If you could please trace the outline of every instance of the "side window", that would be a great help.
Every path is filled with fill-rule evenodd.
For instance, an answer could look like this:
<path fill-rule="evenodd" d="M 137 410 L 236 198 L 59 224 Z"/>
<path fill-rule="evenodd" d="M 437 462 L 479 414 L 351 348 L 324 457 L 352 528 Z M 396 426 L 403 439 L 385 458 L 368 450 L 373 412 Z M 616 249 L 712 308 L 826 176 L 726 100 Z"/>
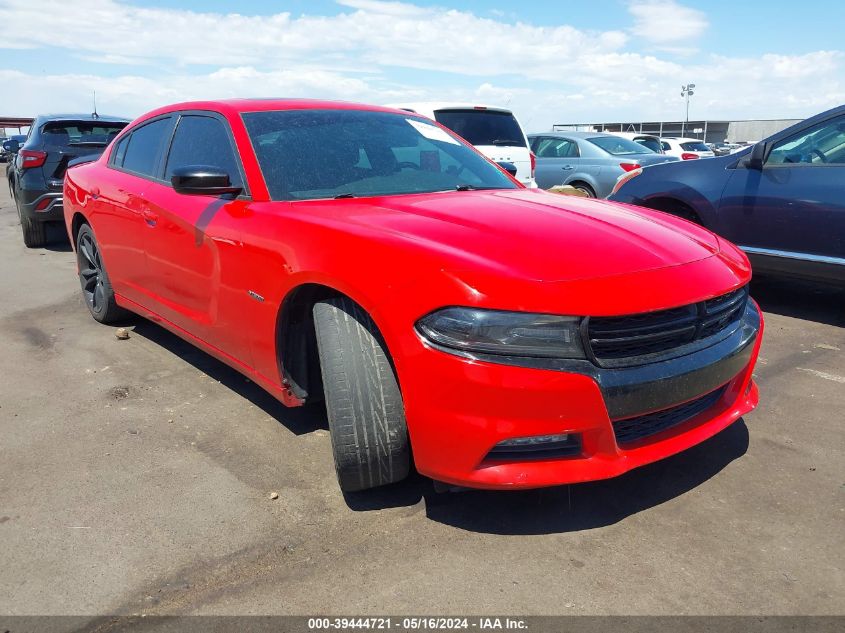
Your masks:
<path fill-rule="evenodd" d="M 661 146 L 664 151 L 671 151 L 671 147 L 669 143 L 664 141 L 661 141 Z"/>
<path fill-rule="evenodd" d="M 168 156 L 165 172 L 165 179 L 169 181 L 176 168 L 192 165 L 212 166 L 223 170 L 229 175 L 232 185 L 239 186 L 243 184 L 239 168 L 224 123 L 213 117 L 197 115 L 185 115 L 180 118 Z"/>
<path fill-rule="evenodd" d="M 845 164 L 845 115 L 829 121 L 822 122 L 810 128 L 778 142 L 773 147 L 766 161 L 766 165 L 805 164 L 815 165 L 834 164 Z"/>
<path fill-rule="evenodd" d="M 111 159 L 112 165 L 119 167 L 123 166 L 124 159 L 129 140 L 131 135 L 126 135 L 118 142 L 113 150 Z"/>
<path fill-rule="evenodd" d="M 548 158 L 562 158 L 579 157 L 578 149 L 576 144 L 570 140 L 550 137 L 546 137 L 538 144 L 536 153 L 537 157 Z"/>
<path fill-rule="evenodd" d="M 122 167 L 127 170 L 145 176 L 158 177 L 156 170 L 162 150 L 163 143 L 170 129 L 170 118 L 163 118 L 134 129 L 129 137 L 128 142 L 123 154 Z"/>

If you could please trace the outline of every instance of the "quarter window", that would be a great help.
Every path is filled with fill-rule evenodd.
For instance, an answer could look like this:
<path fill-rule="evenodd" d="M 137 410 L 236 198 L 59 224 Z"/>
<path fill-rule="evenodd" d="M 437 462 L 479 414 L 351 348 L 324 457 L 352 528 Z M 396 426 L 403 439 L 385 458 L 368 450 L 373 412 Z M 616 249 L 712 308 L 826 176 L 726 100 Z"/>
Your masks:
<path fill-rule="evenodd" d="M 132 131 L 125 149 L 121 166 L 127 170 L 142 175 L 153 177 L 158 177 L 157 167 L 162 150 L 163 142 L 170 129 L 170 118 L 163 118 L 144 125 Z"/>
<path fill-rule="evenodd" d="M 131 135 L 126 135 L 117 142 L 112 154 L 112 164 L 118 167 L 122 167 L 129 140 Z"/>
<path fill-rule="evenodd" d="M 169 181 L 176 168 L 192 165 L 197 165 L 215 167 L 224 171 L 229 175 L 232 186 L 242 186 L 242 179 L 226 127 L 220 119 L 198 115 L 187 115 L 180 118 L 172 143 L 165 171 L 165 179 Z"/>

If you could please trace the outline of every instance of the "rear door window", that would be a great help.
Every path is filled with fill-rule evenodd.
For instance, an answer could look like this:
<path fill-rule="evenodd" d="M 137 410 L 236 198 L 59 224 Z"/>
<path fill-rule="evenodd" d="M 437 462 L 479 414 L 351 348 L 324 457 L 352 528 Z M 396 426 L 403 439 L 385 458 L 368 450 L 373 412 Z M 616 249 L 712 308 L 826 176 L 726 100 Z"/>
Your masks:
<path fill-rule="evenodd" d="M 224 171 L 229 175 L 231 183 L 235 186 L 242 186 L 242 178 L 225 123 L 216 118 L 198 115 L 185 115 L 180 118 L 171 146 L 165 171 L 165 180 L 170 180 L 176 168 L 193 165 L 215 167 Z"/>
<path fill-rule="evenodd" d="M 526 147 L 524 133 L 512 113 L 506 112 L 482 109 L 445 109 L 434 112 L 435 120 L 456 133 L 475 146 L 499 146 Z"/>
<path fill-rule="evenodd" d="M 128 139 L 128 143 L 120 166 L 124 169 L 140 175 L 158 178 L 160 173 L 159 167 L 164 144 L 170 133 L 172 122 L 171 117 L 156 120 L 134 129 Z"/>
<path fill-rule="evenodd" d="M 571 140 L 562 138 L 548 137 L 544 137 L 537 143 L 535 153 L 538 158 L 571 158 L 580 156 L 577 144 Z"/>

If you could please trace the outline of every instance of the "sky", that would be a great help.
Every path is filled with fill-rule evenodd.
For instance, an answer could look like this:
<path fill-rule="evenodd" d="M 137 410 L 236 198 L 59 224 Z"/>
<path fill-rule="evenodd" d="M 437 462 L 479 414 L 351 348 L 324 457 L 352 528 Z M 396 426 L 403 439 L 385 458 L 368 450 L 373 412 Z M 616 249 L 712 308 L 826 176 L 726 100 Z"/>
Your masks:
<path fill-rule="evenodd" d="M 94 90 L 99 113 L 134 117 L 158 106 L 185 100 L 237 97 L 314 97 L 381 104 L 433 100 L 509 106 L 529 131 L 548 130 L 555 123 L 680 120 L 684 115 L 683 83 L 697 84 L 690 105 L 690 119 L 802 118 L 845 102 L 845 45 L 840 32 L 845 20 L 845 1 L 768 2 L 655 0 L 527 1 L 238 0 L 0 0 L 0 84 L 3 88 L 0 115 L 27 116 L 48 112 L 91 112 Z"/>

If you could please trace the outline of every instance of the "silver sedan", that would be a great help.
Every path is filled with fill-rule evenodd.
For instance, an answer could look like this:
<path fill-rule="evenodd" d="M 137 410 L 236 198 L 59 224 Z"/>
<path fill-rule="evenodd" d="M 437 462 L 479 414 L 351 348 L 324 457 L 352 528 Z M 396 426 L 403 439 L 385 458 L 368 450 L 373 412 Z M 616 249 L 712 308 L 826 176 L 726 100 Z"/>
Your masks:
<path fill-rule="evenodd" d="M 634 169 L 664 162 L 678 161 L 678 158 L 656 153 L 632 140 L 609 134 L 582 132 L 549 132 L 528 135 L 531 148 L 536 157 L 536 182 L 540 188 L 547 189 L 560 185 L 570 185 L 591 197 L 605 198 L 609 195 L 619 176 Z"/>

